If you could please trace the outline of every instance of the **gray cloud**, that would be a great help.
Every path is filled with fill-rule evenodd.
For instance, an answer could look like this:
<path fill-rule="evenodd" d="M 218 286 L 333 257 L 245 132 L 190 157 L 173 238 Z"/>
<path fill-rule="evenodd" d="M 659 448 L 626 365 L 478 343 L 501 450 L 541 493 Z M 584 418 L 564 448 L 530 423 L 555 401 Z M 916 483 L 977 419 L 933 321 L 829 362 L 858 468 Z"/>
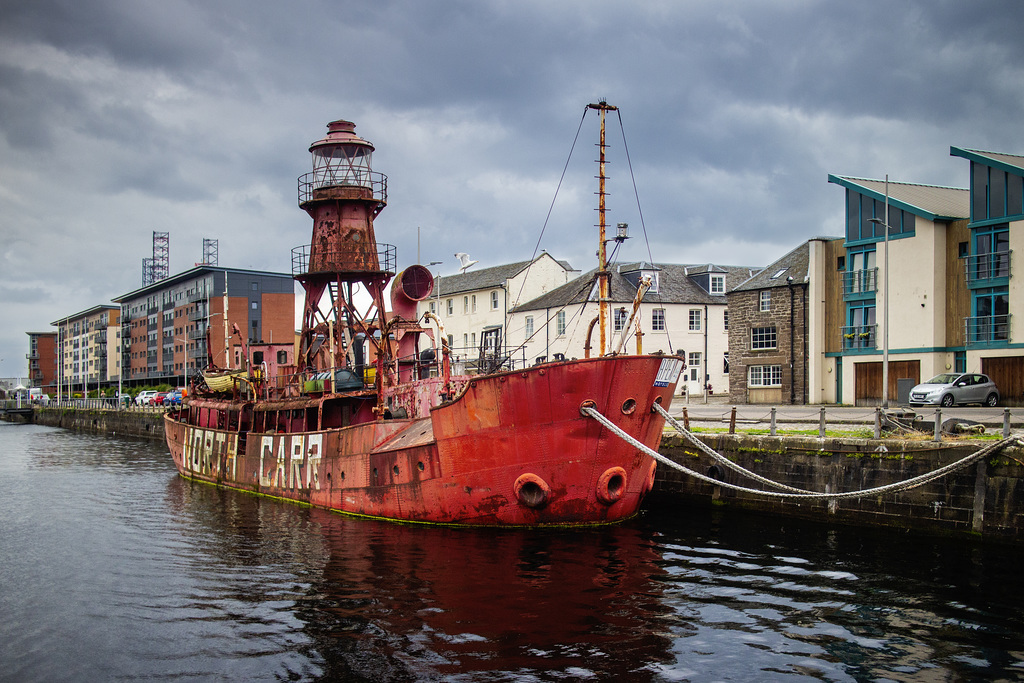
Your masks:
<path fill-rule="evenodd" d="M 400 266 L 414 260 L 418 227 L 424 261 L 444 260 L 463 250 L 487 265 L 531 256 L 586 104 L 604 96 L 620 109 L 650 246 L 645 243 L 616 119 L 611 120 L 612 219 L 634 226 L 622 257 L 646 259 L 649 247 L 661 259 L 762 265 L 812 235 L 842 232 L 842 192 L 825 181 L 829 172 L 967 186 L 967 164 L 948 155 L 950 144 L 1020 153 L 1019 113 L 1024 103 L 1023 5 L 1015 0 L 881 2 L 742 2 L 482 1 L 242 1 L 0 1 L 0 314 L 14 330 L 46 329 L 48 322 L 137 288 L 153 230 L 171 231 L 171 269 L 182 270 L 199 259 L 202 237 L 219 238 L 221 265 L 288 271 L 288 250 L 308 239 L 308 219 L 295 205 L 295 178 L 308 169 L 307 147 L 333 118 L 350 118 L 377 147 L 376 167 L 389 176 L 390 204 L 378 220 L 379 239 L 399 245 Z M 541 247 L 586 269 L 592 257 L 595 121 L 585 125 Z M 23 334 L 0 337 L 0 376 L 22 375 Z"/>

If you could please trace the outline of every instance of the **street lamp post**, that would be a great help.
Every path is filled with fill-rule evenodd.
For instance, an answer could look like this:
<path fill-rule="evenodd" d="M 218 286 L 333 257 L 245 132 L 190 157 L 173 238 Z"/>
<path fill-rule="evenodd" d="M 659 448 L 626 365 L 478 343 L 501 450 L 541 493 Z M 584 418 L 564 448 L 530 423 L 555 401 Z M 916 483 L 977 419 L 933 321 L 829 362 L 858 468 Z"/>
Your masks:
<path fill-rule="evenodd" d="M 883 364 L 882 387 L 882 409 L 888 409 L 888 353 L 889 345 L 888 341 L 889 331 L 888 303 L 889 297 L 889 252 L 888 248 L 890 227 L 889 222 L 889 206 L 888 173 L 885 177 L 885 201 L 884 222 L 876 218 L 869 218 L 869 222 L 882 225 L 884 229 L 884 258 L 883 281 L 884 290 L 883 297 Z"/>

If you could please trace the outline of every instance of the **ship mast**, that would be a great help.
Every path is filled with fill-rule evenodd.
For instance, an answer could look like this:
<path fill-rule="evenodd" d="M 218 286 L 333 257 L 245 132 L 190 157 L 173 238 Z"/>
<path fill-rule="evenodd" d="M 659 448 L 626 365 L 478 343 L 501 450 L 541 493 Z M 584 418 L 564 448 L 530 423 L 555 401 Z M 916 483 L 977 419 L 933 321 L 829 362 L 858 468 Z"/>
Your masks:
<path fill-rule="evenodd" d="M 610 105 L 602 99 L 596 104 L 589 104 L 588 108 L 598 110 L 600 119 L 599 166 L 599 180 L 598 201 L 599 225 L 598 270 L 597 274 L 598 282 L 599 311 L 599 355 L 604 355 L 608 347 L 608 331 L 610 299 L 610 274 L 608 270 L 606 248 L 607 244 L 606 233 L 606 193 L 605 189 L 606 175 L 605 171 L 606 157 L 606 111 L 617 111 L 617 107 Z"/>

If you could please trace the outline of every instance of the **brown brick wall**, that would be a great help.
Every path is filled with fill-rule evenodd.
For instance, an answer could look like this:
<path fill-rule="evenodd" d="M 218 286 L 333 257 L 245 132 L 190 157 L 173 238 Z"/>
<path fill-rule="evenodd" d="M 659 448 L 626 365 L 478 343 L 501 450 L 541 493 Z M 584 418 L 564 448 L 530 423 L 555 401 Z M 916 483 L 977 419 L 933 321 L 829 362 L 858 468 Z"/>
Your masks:
<path fill-rule="evenodd" d="M 760 290 L 735 292 L 728 295 L 729 322 L 730 402 L 747 403 L 753 398 L 747 386 L 747 367 L 754 365 L 780 365 L 782 375 L 781 402 L 802 404 L 807 402 L 806 374 L 807 370 L 806 327 L 806 287 L 800 283 L 789 287 L 771 287 L 771 303 L 769 312 L 759 311 Z M 751 328 L 772 325 L 776 328 L 776 348 L 772 350 L 751 350 Z M 792 299 L 792 334 L 791 329 L 791 295 Z"/>

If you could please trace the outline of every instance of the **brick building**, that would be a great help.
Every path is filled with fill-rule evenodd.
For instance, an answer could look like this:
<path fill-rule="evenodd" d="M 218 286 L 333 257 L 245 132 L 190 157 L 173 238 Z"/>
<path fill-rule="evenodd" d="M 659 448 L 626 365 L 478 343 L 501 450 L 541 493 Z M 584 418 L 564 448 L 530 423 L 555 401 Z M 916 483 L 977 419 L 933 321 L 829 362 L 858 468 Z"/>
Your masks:
<path fill-rule="evenodd" d="M 120 305 L 122 326 L 124 381 L 132 385 L 165 383 L 178 385 L 212 363 L 220 367 L 237 367 L 243 340 L 252 343 L 292 343 L 294 338 L 295 314 L 294 279 L 288 274 L 245 270 L 201 265 L 113 299 Z M 237 325 L 239 334 L 232 332 Z"/>
<path fill-rule="evenodd" d="M 821 401 L 817 391 L 811 391 L 812 367 L 808 360 L 815 342 L 813 330 L 822 328 L 821 307 L 811 303 L 819 300 L 824 281 L 822 254 L 829 243 L 841 242 L 841 238 L 815 238 L 801 245 L 730 291 L 727 296 L 730 321 L 728 344 L 730 357 L 729 389 L 730 401 L 740 403 L 802 404 Z"/>
<path fill-rule="evenodd" d="M 28 362 L 28 377 L 29 386 L 42 388 L 44 393 L 51 394 L 56 394 L 58 370 L 57 337 L 57 332 L 28 332 L 29 340 L 29 351 L 26 355 Z"/>

